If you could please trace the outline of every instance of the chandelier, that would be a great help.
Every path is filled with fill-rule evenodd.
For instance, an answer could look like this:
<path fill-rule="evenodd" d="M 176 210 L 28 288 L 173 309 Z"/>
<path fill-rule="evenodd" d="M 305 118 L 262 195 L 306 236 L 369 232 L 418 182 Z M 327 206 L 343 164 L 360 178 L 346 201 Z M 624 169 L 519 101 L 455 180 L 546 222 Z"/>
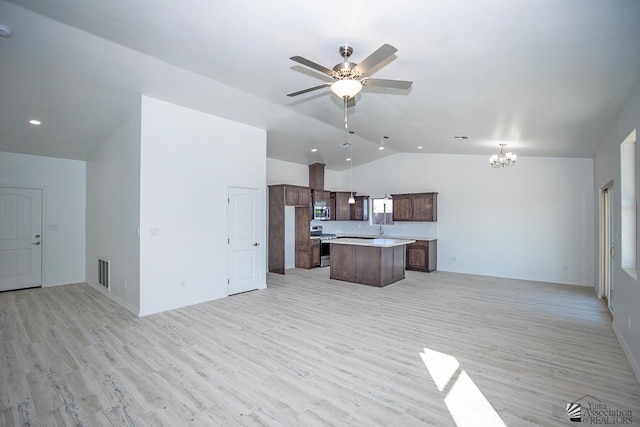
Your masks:
<path fill-rule="evenodd" d="M 511 166 L 515 164 L 517 159 L 517 155 L 510 152 L 504 153 L 504 147 L 507 144 L 499 144 L 500 148 L 499 154 L 490 156 L 489 160 L 492 167 L 496 168 L 498 167 Z"/>

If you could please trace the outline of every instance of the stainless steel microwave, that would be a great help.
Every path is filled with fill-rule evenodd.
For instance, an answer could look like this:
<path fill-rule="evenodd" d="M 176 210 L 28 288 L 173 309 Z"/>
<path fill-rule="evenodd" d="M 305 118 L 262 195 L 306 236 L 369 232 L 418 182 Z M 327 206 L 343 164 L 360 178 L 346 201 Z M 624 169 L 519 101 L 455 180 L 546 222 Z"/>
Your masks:
<path fill-rule="evenodd" d="M 329 212 L 329 207 L 323 206 L 314 206 L 314 210 L 313 217 L 314 220 L 329 220 L 330 215 Z"/>

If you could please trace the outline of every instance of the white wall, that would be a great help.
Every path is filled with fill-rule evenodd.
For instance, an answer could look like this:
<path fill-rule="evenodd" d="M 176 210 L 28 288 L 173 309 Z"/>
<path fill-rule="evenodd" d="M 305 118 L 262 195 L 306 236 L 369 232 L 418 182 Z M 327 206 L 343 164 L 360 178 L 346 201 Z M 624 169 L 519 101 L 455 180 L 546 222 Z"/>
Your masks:
<path fill-rule="evenodd" d="M 0 152 L 0 186 L 43 188 L 43 233 L 42 270 L 43 287 L 82 282 L 85 280 L 85 189 L 86 175 L 85 162 L 4 152 Z"/>
<path fill-rule="evenodd" d="M 121 124 L 111 135 L 90 157 L 87 163 L 87 183 L 86 190 L 87 206 L 86 213 L 87 219 L 86 282 L 97 285 L 97 261 L 98 257 L 109 259 L 111 280 L 110 295 L 132 311 L 138 313 L 140 306 L 140 273 L 139 269 L 140 247 L 137 233 L 140 217 L 140 119 L 138 106 L 138 115 Z"/>
<path fill-rule="evenodd" d="M 228 186 L 259 188 L 261 196 L 262 237 L 266 243 L 266 131 L 143 96 L 141 133 L 140 276 L 141 290 L 140 316 L 228 296 L 226 250 L 227 226 L 226 207 Z M 262 287 L 266 287 L 266 245 L 262 245 L 261 266 Z M 157 236 L 151 234 L 155 228 Z"/>
<path fill-rule="evenodd" d="M 594 282 L 593 257 L 593 161 L 589 159 L 519 157 L 518 165 L 510 168 L 496 169 L 490 168 L 485 155 L 395 154 L 379 161 L 353 168 L 353 191 L 373 197 L 382 197 L 385 193 L 438 192 L 438 224 L 418 223 L 398 223 L 393 226 L 385 226 L 385 234 L 438 236 L 438 270 L 541 281 L 592 286 Z M 324 222 L 327 232 L 376 232 L 376 228 L 361 222 Z M 339 178 L 342 187 L 349 188 L 350 176 L 347 170 Z M 390 172 L 384 174 L 379 171 L 383 169 Z"/>
<path fill-rule="evenodd" d="M 309 166 L 275 159 L 267 158 L 267 185 L 285 184 L 305 186 L 309 186 Z M 325 183 L 324 188 L 327 190 L 339 190 L 343 188 L 342 178 L 342 174 L 325 168 Z"/>
<path fill-rule="evenodd" d="M 600 189 L 610 182 L 614 181 L 614 237 L 618 255 L 614 261 L 611 302 L 613 306 L 614 316 L 613 326 L 623 347 L 627 354 L 638 379 L 640 382 L 640 310 L 640 283 L 630 275 L 622 269 L 619 255 L 620 241 L 620 202 L 621 198 L 620 187 L 621 170 L 620 165 L 620 143 L 635 129 L 640 130 L 640 87 L 638 87 L 618 116 L 616 121 L 608 132 L 594 159 L 594 167 L 595 173 L 593 195 L 599 202 Z M 597 281 L 596 290 L 599 290 L 600 282 L 599 247 L 600 243 L 599 228 L 600 214 L 598 201 L 594 209 L 596 221 L 593 227 L 597 230 L 593 262 L 596 267 Z M 636 227 L 637 242 L 636 255 L 636 266 L 640 261 L 640 233 Z M 636 173 L 636 200 L 640 202 L 640 173 Z M 636 149 L 636 171 L 640 171 L 640 155 Z M 636 209 L 636 216 L 640 210 Z"/>

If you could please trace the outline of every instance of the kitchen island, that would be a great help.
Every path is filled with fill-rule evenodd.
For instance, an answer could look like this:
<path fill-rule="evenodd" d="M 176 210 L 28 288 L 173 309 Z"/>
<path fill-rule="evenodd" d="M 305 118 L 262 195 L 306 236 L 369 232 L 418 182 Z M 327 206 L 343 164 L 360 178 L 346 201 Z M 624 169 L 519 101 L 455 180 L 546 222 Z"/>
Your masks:
<path fill-rule="evenodd" d="M 381 287 L 396 282 L 405 278 L 406 258 L 406 245 L 413 243 L 416 240 L 402 239 L 378 238 L 371 239 L 363 238 L 343 238 L 330 241 L 331 247 L 331 255 L 330 278 L 345 281 Z"/>

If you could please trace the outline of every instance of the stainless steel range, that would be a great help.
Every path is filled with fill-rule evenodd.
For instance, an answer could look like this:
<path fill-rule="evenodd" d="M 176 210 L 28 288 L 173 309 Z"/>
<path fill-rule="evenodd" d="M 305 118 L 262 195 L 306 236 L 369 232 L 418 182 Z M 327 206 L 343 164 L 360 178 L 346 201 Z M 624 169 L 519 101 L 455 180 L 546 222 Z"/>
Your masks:
<path fill-rule="evenodd" d="M 320 266 L 325 267 L 330 265 L 330 245 L 327 240 L 336 239 L 337 237 L 335 234 L 323 233 L 322 226 L 317 225 L 313 225 L 309 227 L 312 238 L 320 238 L 321 242 L 320 248 L 321 250 L 321 257 Z"/>

